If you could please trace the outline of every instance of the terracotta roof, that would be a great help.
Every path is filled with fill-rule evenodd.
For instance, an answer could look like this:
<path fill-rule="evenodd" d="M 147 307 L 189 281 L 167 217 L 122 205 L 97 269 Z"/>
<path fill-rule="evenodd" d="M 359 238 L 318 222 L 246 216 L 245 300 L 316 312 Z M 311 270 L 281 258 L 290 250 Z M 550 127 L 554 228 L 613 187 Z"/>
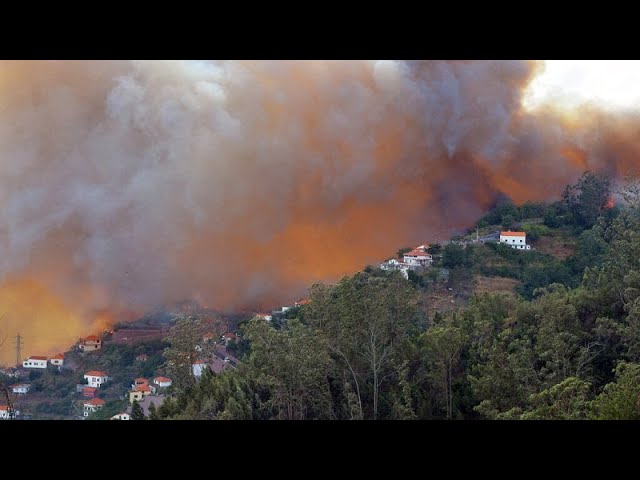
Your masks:
<path fill-rule="evenodd" d="M 44 361 L 48 360 L 48 357 L 44 356 L 29 356 L 28 360 L 44 360 Z"/>
<path fill-rule="evenodd" d="M 88 404 L 94 406 L 101 406 L 105 404 L 105 401 L 101 399 L 97 398 L 93 398 L 95 399 L 91 399 L 89 402 L 85 402 L 85 404 Z"/>
<path fill-rule="evenodd" d="M 85 391 L 88 392 L 93 392 L 97 391 L 97 388 L 95 387 L 91 387 L 87 386 L 82 388 L 83 392 Z"/>
<path fill-rule="evenodd" d="M 517 237 L 526 236 L 526 233 L 524 232 L 514 232 L 508 231 L 504 232 L 505 231 L 501 232 L 501 236 L 515 236 Z"/>
<path fill-rule="evenodd" d="M 84 375 L 86 376 L 105 377 L 109 376 L 104 372 L 102 371 L 95 371 L 91 370 L 93 371 L 89 371 Z"/>
<path fill-rule="evenodd" d="M 406 256 L 425 256 L 430 255 L 423 250 L 418 248 L 404 254 Z"/>
<path fill-rule="evenodd" d="M 0 405 L 0 411 L 6 411 L 8 410 L 8 406 L 6 405 Z"/>
<path fill-rule="evenodd" d="M 100 341 L 100 338 L 98 336 L 94 335 L 91 335 L 85 338 L 85 342 L 88 341 Z"/>
<path fill-rule="evenodd" d="M 298 306 L 300 306 L 305 305 L 310 303 L 310 300 L 308 299 L 303 299 L 296 302 L 294 303 Z"/>
<path fill-rule="evenodd" d="M 65 354 L 59 353 L 51 357 L 51 359 L 58 359 L 63 360 L 65 358 L 64 355 Z"/>
<path fill-rule="evenodd" d="M 155 377 L 154 380 L 157 384 L 158 383 L 172 382 L 171 378 L 160 376 L 159 377 Z"/>
<path fill-rule="evenodd" d="M 149 386 L 147 385 L 139 385 L 135 387 L 134 391 L 137 392 L 149 392 L 150 390 Z"/>
<path fill-rule="evenodd" d="M 134 381 L 134 383 L 139 384 L 137 383 L 143 384 L 141 383 L 147 384 L 148 382 L 149 381 L 145 378 L 136 378 Z"/>

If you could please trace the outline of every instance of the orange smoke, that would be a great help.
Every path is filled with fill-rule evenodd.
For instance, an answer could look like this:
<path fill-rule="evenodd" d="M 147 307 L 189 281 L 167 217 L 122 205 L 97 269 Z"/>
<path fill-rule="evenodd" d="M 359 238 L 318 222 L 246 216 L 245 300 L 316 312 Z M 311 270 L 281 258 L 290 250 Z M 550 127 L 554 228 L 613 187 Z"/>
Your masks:
<path fill-rule="evenodd" d="M 522 108 L 522 92 L 538 70 L 537 62 L 519 61 L 219 61 L 77 61 L 15 62 L 0 62 L 0 277 L 0 295 L 16 298 L 0 328 L 13 337 L 19 328 L 31 332 L 33 348 L 49 351 L 65 348 L 63 343 L 167 304 L 193 298 L 215 309 L 267 308 L 301 296 L 314 281 L 331 281 L 392 255 L 400 246 L 444 239 L 457 229 L 469 226 L 505 193 L 517 202 L 551 199 L 586 169 L 603 170 L 616 175 L 637 175 L 640 150 L 636 137 L 638 118 L 592 110 L 569 113 L 550 107 L 530 112 Z M 12 359 L 5 344 L 2 358 Z"/>

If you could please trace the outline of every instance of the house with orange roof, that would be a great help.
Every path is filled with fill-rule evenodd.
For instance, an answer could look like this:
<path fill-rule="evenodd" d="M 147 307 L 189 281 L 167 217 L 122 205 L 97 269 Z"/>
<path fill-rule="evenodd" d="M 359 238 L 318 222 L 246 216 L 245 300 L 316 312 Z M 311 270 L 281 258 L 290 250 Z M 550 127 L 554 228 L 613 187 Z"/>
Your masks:
<path fill-rule="evenodd" d="M 159 376 L 153 379 L 154 383 L 159 386 L 157 387 L 163 388 L 167 388 L 171 386 L 172 384 L 172 379 L 167 377 Z"/>
<path fill-rule="evenodd" d="M 414 267 L 431 265 L 433 260 L 432 255 L 428 253 L 427 249 L 429 248 L 428 245 L 420 245 L 411 251 L 405 253 L 403 257 L 404 263 Z"/>
<path fill-rule="evenodd" d="M 500 243 L 508 245 L 513 249 L 526 250 L 530 250 L 531 246 L 526 244 L 526 232 L 522 231 L 502 231 L 500 234 Z"/>
<path fill-rule="evenodd" d="M 133 387 L 129 394 L 129 398 L 131 404 L 134 400 L 140 402 L 145 396 L 150 395 L 152 391 L 149 385 L 140 385 Z"/>
<path fill-rule="evenodd" d="M 308 299 L 303 299 L 296 301 L 294 304 L 295 307 L 300 307 L 304 305 L 306 305 L 310 303 L 310 300 Z"/>
<path fill-rule="evenodd" d="M 99 388 L 103 384 L 108 381 L 108 376 L 106 372 L 100 371 L 90 371 L 85 373 L 84 377 L 87 381 L 88 386 Z"/>
<path fill-rule="evenodd" d="M 102 341 L 97 335 L 91 335 L 82 340 L 79 346 L 80 350 L 84 352 L 88 352 L 97 350 L 101 349 Z"/>
<path fill-rule="evenodd" d="M 255 316 L 263 320 L 270 322 L 273 319 L 272 314 L 264 313 L 257 313 Z"/>
<path fill-rule="evenodd" d="M 94 398 L 84 403 L 84 407 L 83 412 L 84 417 L 88 417 L 90 414 L 102 409 L 105 404 L 104 400 L 98 398 Z"/>
<path fill-rule="evenodd" d="M 12 416 L 7 405 L 0 405 L 0 419 L 2 420 L 6 420 L 11 418 Z M 13 417 L 17 416 L 18 412 L 13 412 Z"/>
<path fill-rule="evenodd" d="M 31 356 L 27 358 L 29 359 L 23 361 L 23 368 L 38 369 L 46 369 L 47 367 L 48 357 L 44 356 Z"/>
<path fill-rule="evenodd" d="M 65 358 L 63 353 L 59 353 L 57 354 L 52 356 L 49 360 L 51 364 L 52 365 L 60 367 L 64 364 L 64 358 Z"/>

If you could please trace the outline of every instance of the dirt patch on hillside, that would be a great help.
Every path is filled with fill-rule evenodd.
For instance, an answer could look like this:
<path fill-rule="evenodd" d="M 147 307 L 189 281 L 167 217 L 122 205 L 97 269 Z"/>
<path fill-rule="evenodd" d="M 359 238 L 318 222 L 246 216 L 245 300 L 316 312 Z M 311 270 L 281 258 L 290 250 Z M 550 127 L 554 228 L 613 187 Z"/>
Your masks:
<path fill-rule="evenodd" d="M 504 277 L 490 277 L 478 275 L 475 278 L 475 285 L 474 293 L 478 294 L 485 293 L 504 293 L 515 294 L 515 287 L 521 282 L 515 279 Z"/>
<path fill-rule="evenodd" d="M 575 239 L 563 236 L 546 236 L 537 240 L 534 246 L 536 250 L 550 255 L 559 260 L 562 260 L 568 257 L 574 253 L 576 246 Z"/>

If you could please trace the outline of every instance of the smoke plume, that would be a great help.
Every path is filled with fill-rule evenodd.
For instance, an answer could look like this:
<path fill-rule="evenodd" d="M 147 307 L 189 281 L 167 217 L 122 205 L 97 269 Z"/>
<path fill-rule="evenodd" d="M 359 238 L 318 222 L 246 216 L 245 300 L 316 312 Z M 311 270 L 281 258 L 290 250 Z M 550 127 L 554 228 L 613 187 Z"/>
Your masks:
<path fill-rule="evenodd" d="M 566 112 L 550 106 L 527 112 L 522 106 L 523 91 L 542 65 L 528 61 L 9 61 L 0 64 L 0 310 L 0 331 L 13 335 L 22 328 L 33 355 L 61 348 L 99 322 L 111 322 L 127 311 L 143 312 L 169 302 L 193 298 L 214 309 L 263 308 L 296 299 L 314 281 L 333 280 L 391 255 L 401 246 L 440 239 L 472 223 L 504 193 L 516 201 L 551 199 L 586 169 L 603 170 L 618 176 L 637 173 L 637 114 L 603 112 L 592 107 Z M 6 343 L 0 360 L 14 359 Z"/>

